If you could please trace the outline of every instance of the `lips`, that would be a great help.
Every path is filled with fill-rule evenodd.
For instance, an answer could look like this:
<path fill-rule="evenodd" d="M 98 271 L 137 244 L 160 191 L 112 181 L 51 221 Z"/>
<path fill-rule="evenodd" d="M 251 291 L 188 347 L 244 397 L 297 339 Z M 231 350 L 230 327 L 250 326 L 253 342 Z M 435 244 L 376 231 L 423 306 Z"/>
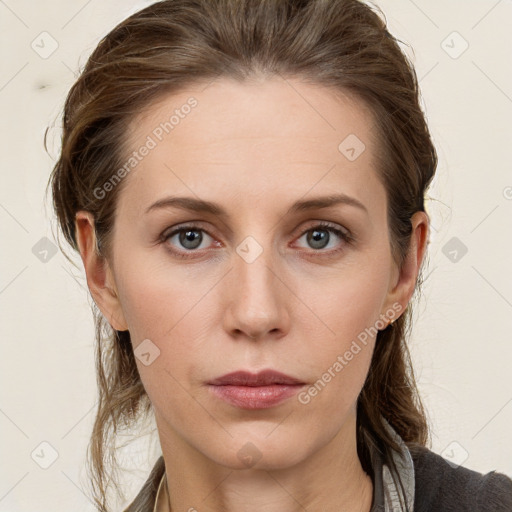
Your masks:
<path fill-rule="evenodd" d="M 265 370 L 255 374 L 245 371 L 239 371 L 227 374 L 223 376 L 208 382 L 210 391 L 212 396 L 222 400 L 233 406 L 244 409 L 265 409 L 276 406 L 294 395 L 306 384 L 298 379 L 274 370 Z"/>
<path fill-rule="evenodd" d="M 264 370 L 255 374 L 245 371 L 237 371 L 225 375 L 208 382 L 208 384 L 219 386 L 224 386 L 228 385 L 235 386 L 249 386 L 251 387 L 276 385 L 300 385 L 305 383 L 298 379 L 274 370 Z"/>

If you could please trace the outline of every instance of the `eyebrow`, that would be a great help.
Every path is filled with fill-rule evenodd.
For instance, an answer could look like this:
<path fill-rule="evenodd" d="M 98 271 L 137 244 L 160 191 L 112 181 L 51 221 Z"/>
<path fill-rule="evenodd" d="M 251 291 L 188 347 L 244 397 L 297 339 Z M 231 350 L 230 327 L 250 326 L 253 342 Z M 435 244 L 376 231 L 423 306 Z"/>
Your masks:
<path fill-rule="evenodd" d="M 219 205 L 212 202 L 191 197 L 186 197 L 170 196 L 161 199 L 152 204 L 145 210 L 145 214 L 155 210 L 169 208 L 178 208 L 198 212 L 209 213 L 221 217 L 228 217 L 228 213 Z M 355 207 L 369 214 L 367 208 L 357 199 L 345 194 L 335 194 L 333 195 L 323 196 L 305 200 L 299 200 L 292 204 L 286 213 L 288 214 L 315 209 L 321 209 L 343 204 Z"/>

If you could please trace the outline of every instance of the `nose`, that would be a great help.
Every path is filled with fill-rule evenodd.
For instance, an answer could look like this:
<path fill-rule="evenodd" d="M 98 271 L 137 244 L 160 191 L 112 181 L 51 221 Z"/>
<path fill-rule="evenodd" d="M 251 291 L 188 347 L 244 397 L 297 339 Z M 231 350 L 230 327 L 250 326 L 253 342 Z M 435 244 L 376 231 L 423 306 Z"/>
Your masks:
<path fill-rule="evenodd" d="M 224 328 L 231 337 L 240 339 L 244 337 L 255 340 L 269 338 L 277 339 L 282 337 L 289 331 L 290 325 L 289 302 L 293 297 L 291 293 L 283 283 L 283 279 L 276 270 L 272 269 L 270 260 L 265 251 L 254 261 L 249 263 L 235 253 L 234 258 L 234 267 L 227 277 L 228 281 L 224 289 L 226 304 L 224 316 Z"/>

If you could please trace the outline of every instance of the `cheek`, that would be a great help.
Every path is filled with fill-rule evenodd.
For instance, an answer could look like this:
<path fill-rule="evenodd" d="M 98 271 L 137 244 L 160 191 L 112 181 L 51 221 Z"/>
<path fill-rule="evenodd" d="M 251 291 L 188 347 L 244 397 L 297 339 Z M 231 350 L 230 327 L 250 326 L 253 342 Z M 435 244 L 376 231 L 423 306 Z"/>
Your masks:
<path fill-rule="evenodd" d="M 151 266 L 151 260 L 143 254 L 138 259 L 135 255 L 131 261 L 124 259 L 118 266 L 119 277 L 115 276 L 119 283 L 119 288 L 121 304 L 133 342 L 137 343 L 146 338 L 154 339 L 157 344 L 171 338 L 176 328 L 181 324 L 189 322 L 189 315 L 200 302 L 208 292 L 211 285 L 207 279 L 199 279 L 188 274 L 186 269 L 173 267 L 160 262 Z"/>
<path fill-rule="evenodd" d="M 306 404 L 315 402 L 319 406 L 334 402 L 343 406 L 337 409 L 340 413 L 354 403 L 364 383 L 370 364 L 376 337 L 382 325 L 379 320 L 382 306 L 387 291 L 388 275 L 382 265 L 378 267 L 374 265 L 348 269 L 340 276 L 327 282 L 323 282 L 315 289 L 311 283 L 308 295 L 308 304 L 318 315 L 322 322 L 315 321 L 316 329 L 308 329 L 305 319 L 299 320 L 298 331 L 302 331 L 302 340 L 306 331 L 309 344 L 302 352 L 301 357 L 305 360 L 318 379 L 312 387 L 304 393 L 302 403 Z"/>
<path fill-rule="evenodd" d="M 304 354 L 308 359 L 312 374 L 317 376 L 297 395 L 298 407 L 304 422 L 314 429 L 321 428 L 327 437 L 335 434 L 351 413 L 355 413 L 357 400 L 368 374 L 375 343 L 375 338 L 373 334 L 361 333 L 360 326 L 364 325 L 365 315 L 359 317 L 348 317 L 346 322 L 340 317 L 338 334 L 327 339 L 317 338 L 317 345 L 313 351 L 310 346 L 309 354 Z M 321 426 L 317 423 L 321 418 Z"/>
<path fill-rule="evenodd" d="M 130 334 L 135 354 L 139 373 L 150 398 L 160 390 L 179 389 L 179 383 L 189 382 L 192 374 L 211 375 L 202 369 L 203 361 L 212 361 L 207 352 L 207 341 L 211 339 L 207 331 L 213 326 L 220 325 L 217 313 L 218 307 L 214 303 L 213 285 L 219 278 L 214 275 L 207 279 L 192 278 L 182 269 L 174 271 L 158 266 L 149 267 L 140 260 L 140 271 L 133 271 L 137 268 L 137 262 L 124 260 L 118 267 L 119 271 L 118 286 L 121 304 Z M 145 346 L 149 347 L 151 365 L 144 364 L 144 358 L 138 357 Z"/>
<path fill-rule="evenodd" d="M 389 275 L 388 269 L 381 263 L 380 265 L 374 264 L 351 266 L 341 270 L 338 276 L 328 280 L 323 280 L 316 285 L 312 282 L 309 283 L 309 290 L 304 292 L 308 302 L 325 325 L 326 340 L 326 346 L 333 345 L 338 349 L 342 348 L 346 343 L 375 326 L 382 312 L 382 308 L 388 291 Z M 331 343 L 335 335 L 340 343 Z"/>

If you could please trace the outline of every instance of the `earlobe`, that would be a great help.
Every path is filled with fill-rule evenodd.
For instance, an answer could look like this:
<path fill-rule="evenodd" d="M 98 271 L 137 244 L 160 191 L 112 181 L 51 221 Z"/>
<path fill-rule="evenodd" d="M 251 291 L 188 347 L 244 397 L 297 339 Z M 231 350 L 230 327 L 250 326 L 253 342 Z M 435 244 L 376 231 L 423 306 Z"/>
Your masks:
<path fill-rule="evenodd" d="M 398 272 L 398 279 L 391 284 L 386 303 L 388 309 L 393 305 L 400 304 L 400 312 L 394 320 L 399 317 L 406 308 L 414 292 L 421 267 L 426 251 L 428 241 L 429 223 L 429 219 L 426 213 L 422 211 L 418 211 L 411 217 L 411 233 L 409 249 L 402 265 Z"/>
<path fill-rule="evenodd" d="M 107 260 L 105 256 L 99 253 L 95 228 L 94 217 L 90 212 L 84 211 L 80 211 L 76 213 L 75 219 L 76 239 L 86 275 L 88 287 L 95 302 L 104 316 L 109 322 L 113 329 L 121 331 L 127 330 L 126 324 L 116 288 L 114 277 Z"/>

